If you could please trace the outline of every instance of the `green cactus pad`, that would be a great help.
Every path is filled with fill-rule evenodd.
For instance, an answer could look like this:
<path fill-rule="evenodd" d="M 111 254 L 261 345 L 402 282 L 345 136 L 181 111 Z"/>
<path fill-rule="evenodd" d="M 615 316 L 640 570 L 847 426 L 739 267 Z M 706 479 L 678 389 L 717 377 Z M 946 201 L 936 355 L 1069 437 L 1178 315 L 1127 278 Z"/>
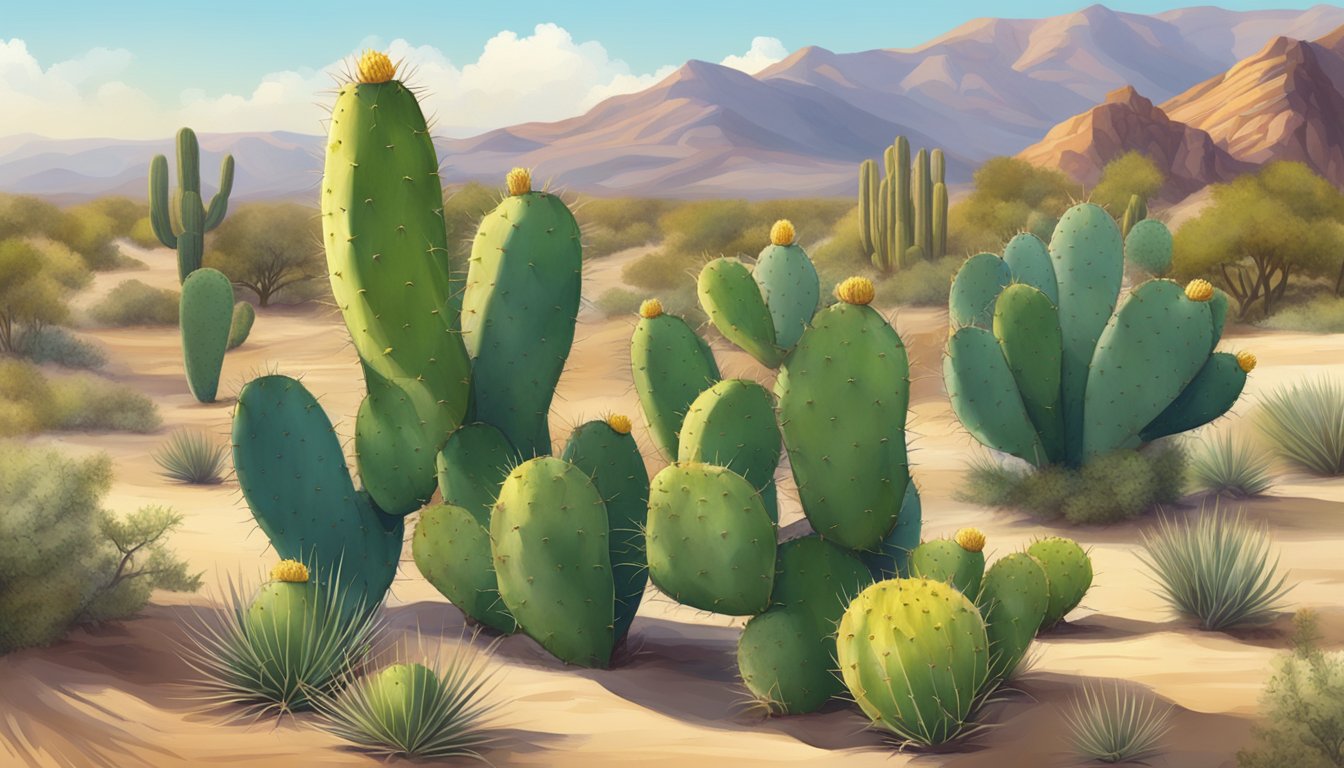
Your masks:
<path fill-rule="evenodd" d="M 1026 551 L 1044 568 L 1050 590 L 1049 604 L 1041 623 L 1041 630 L 1047 630 L 1053 627 L 1078 605 L 1091 586 L 1093 575 L 1092 563 L 1085 551 L 1073 540 L 1060 537 L 1048 537 L 1034 541 Z"/>
<path fill-rule="evenodd" d="M 950 584 L 963 594 L 973 599 L 977 596 L 985 570 L 985 557 L 982 551 L 969 552 L 952 539 L 936 539 L 921 543 L 910 555 L 909 564 L 911 577 L 928 579 Z"/>
<path fill-rule="evenodd" d="M 550 454 L 549 412 L 556 387 L 572 345 L 581 292 L 582 256 L 578 223 L 560 198 L 547 192 L 531 191 L 508 196 L 483 219 L 473 242 L 462 308 L 462 334 L 472 359 L 473 393 L 476 419 L 498 426 L 525 458 Z"/>
<path fill-rule="evenodd" d="M 1003 260 L 1009 267 L 1015 282 L 1027 284 L 1036 288 L 1046 295 L 1052 305 L 1058 304 L 1058 286 L 1048 248 L 1041 238 L 1030 232 L 1024 232 L 1013 237 L 1004 248 Z"/>
<path fill-rule="evenodd" d="M 515 467 L 503 483 L 491 519 L 491 536 L 500 595 L 521 629 L 553 655 L 570 664 L 591 667 L 608 667 L 614 644 L 614 585 L 610 563 L 607 513 L 600 493 L 582 469 L 554 457 L 537 457 Z"/>
<path fill-rule="evenodd" d="M 647 584 L 648 572 L 644 548 L 650 481 L 642 456 L 632 434 L 616 432 L 606 421 L 592 421 L 582 425 L 572 433 L 561 457 L 589 476 L 604 500 L 608 518 L 610 559 L 615 592 L 614 625 L 615 642 L 619 643 L 626 635 L 638 609 Z"/>
<path fill-rule="evenodd" d="M 821 621 L 809 611 L 773 608 L 749 620 L 740 635 L 737 651 L 739 673 L 745 685 L 755 698 L 775 714 L 794 715 L 815 712 L 845 688 L 834 671 L 835 623 Z"/>
<path fill-rule="evenodd" d="M 988 640 L 985 625 L 975 604 L 950 585 L 924 579 L 893 579 L 869 586 L 849 605 L 840 623 L 837 638 L 837 657 L 843 680 L 860 708 L 872 721 L 903 738 L 924 745 L 940 744 L 955 737 L 968 722 L 989 672 Z"/>
<path fill-rule="evenodd" d="M 990 677 L 994 680 L 1006 679 L 1011 676 L 1026 654 L 1046 614 L 1050 598 L 1049 582 L 1044 567 L 1028 553 L 1013 553 L 997 560 L 985 573 L 978 602 L 987 627 L 990 652 Z"/>
<path fill-rule="evenodd" d="M 237 302 L 233 310 L 228 338 L 227 349 L 231 350 L 242 345 L 247 339 L 255 321 L 256 314 L 251 304 L 247 302 Z"/>
<path fill-rule="evenodd" d="M 445 412 L 438 406 L 429 387 L 416 379 L 404 378 L 384 381 L 373 369 L 366 366 L 365 376 L 369 391 L 357 413 L 355 443 L 360 478 L 365 489 L 380 508 L 389 514 L 405 515 L 415 511 L 428 502 L 436 487 L 435 458 L 443 435 L 447 435 L 452 426 L 441 424 L 439 430 L 425 430 L 427 420 L 443 418 Z"/>
<path fill-rule="evenodd" d="M 896 524 L 909 480 L 905 439 L 905 424 L 909 393 L 909 370 L 906 350 L 895 330 L 872 307 L 841 302 L 818 312 L 797 346 L 781 368 L 775 384 L 780 425 L 803 508 L 814 530 L 825 538 L 854 550 L 875 550 Z"/>
<path fill-rule="evenodd" d="M 426 580 L 468 617 L 503 633 L 513 633 L 518 627 L 500 597 L 493 564 L 489 532 L 471 512 L 459 506 L 437 504 L 422 509 L 412 539 L 412 553 L 417 567 Z"/>
<path fill-rule="evenodd" d="M 1063 456 L 1064 442 L 1061 397 L 1061 372 L 1062 336 L 1056 311 L 1050 300 L 1041 290 L 1026 284 L 1015 284 L 1005 289 L 996 303 L 993 328 L 1029 418 L 1039 438 L 1048 461 L 1056 462 Z"/>
<path fill-rule="evenodd" d="M 679 316 L 660 314 L 653 317 L 641 318 L 635 329 L 631 343 L 631 361 L 634 384 L 651 434 L 665 457 L 674 461 L 679 454 L 678 434 L 687 410 L 699 394 L 720 379 L 720 373 L 711 350 Z"/>
<path fill-rule="evenodd" d="M 785 350 L 791 349 L 797 342 L 816 311 L 820 297 L 819 279 L 814 265 L 802 247 L 796 244 L 786 245 L 769 245 L 760 254 L 752 275 L 759 288 L 761 296 L 772 318 L 775 331 L 775 344 Z"/>
<path fill-rule="evenodd" d="M 944 363 L 944 380 L 954 412 L 967 431 L 985 446 L 1017 456 L 1037 466 L 1047 462 L 1047 453 L 1031 420 L 999 343 L 991 332 L 981 328 L 968 326 L 957 329 L 949 339 Z"/>
<path fill-rule="evenodd" d="M 868 569 L 856 554 L 813 535 L 786 541 L 778 546 L 775 582 L 771 598 L 772 607 L 781 607 L 793 610 L 806 610 L 834 626 L 843 612 L 846 605 L 874 580 Z"/>
<path fill-rule="evenodd" d="M 697 462 L 723 466 L 744 477 L 761 493 L 763 503 L 773 522 L 778 519 L 774 474 L 780 460 L 781 438 L 775 417 L 773 398 L 769 392 L 754 382 L 736 379 L 719 382 L 700 394 L 691 405 L 681 428 L 678 461 L 684 465 Z"/>
<path fill-rule="evenodd" d="M 438 484 L 444 503 L 462 507 L 469 511 L 480 524 L 488 528 L 490 516 L 501 485 L 512 469 L 519 461 L 516 451 L 502 432 L 488 424 L 476 423 L 461 426 L 448 437 L 436 461 Z"/>
<path fill-rule="evenodd" d="M 872 578 L 876 581 L 907 576 L 909 555 L 920 542 L 922 526 L 922 505 L 920 495 L 914 481 L 909 480 L 897 524 L 874 551 L 861 551 L 857 553 L 869 569 Z"/>
<path fill-rule="evenodd" d="M 422 739 L 442 726 L 441 713 L 436 707 L 437 703 L 446 699 L 452 701 L 454 697 L 441 691 L 443 683 L 434 671 L 420 663 L 399 663 L 388 666 L 357 684 L 365 687 L 360 700 L 368 703 L 367 709 L 361 710 L 361 714 L 373 721 L 368 725 L 378 733 L 392 735 L 391 742 L 411 746 L 417 737 Z"/>
<path fill-rule="evenodd" d="M 1171 268 L 1173 243 L 1172 234 L 1165 224 L 1155 219 L 1142 219 L 1132 226 L 1124 240 L 1124 260 L 1150 275 L 1160 277 L 1166 274 Z"/>
<path fill-rule="evenodd" d="M 687 465 L 675 464 L 662 469 L 653 479 L 650 494 L 647 534 L 647 552 L 650 578 L 661 591 L 681 603 L 704 610 L 729 615 L 753 615 L 768 609 L 775 575 L 776 532 L 757 492 L 747 480 L 725 468 L 702 464 Z"/>
<path fill-rule="evenodd" d="M 266 678 L 276 681 L 288 681 L 296 671 L 308 668 L 312 662 L 304 657 L 312 652 L 312 633 L 319 631 L 319 618 L 323 613 L 322 599 L 317 583 L 313 581 L 299 582 L 269 581 L 262 585 L 243 616 L 245 631 L 252 647 L 259 649 L 258 656 Z"/>
<path fill-rule="evenodd" d="M 949 297 L 949 318 L 954 327 L 972 326 L 987 329 L 992 326 L 995 301 L 999 294 L 1012 280 L 1013 276 L 1009 267 L 1001 258 L 991 253 L 980 253 L 969 258 L 957 272 L 952 282 Z"/>
<path fill-rule="evenodd" d="M 215 269 L 204 268 L 193 271 L 183 283 L 179 306 L 180 326 L 186 375 L 190 391 L 199 402 L 210 403 L 215 401 L 224 358 L 228 345 L 234 302 L 233 287 L 227 276 Z"/>
<path fill-rule="evenodd" d="M 1233 354 L 1217 352 L 1211 355 L 1199 372 L 1181 392 L 1179 396 L 1141 431 L 1140 438 L 1146 442 L 1200 427 L 1224 415 L 1235 405 L 1244 388 L 1247 377 Z"/>
<path fill-rule="evenodd" d="M 774 368 L 780 364 L 782 354 L 776 343 L 774 321 L 761 295 L 760 288 L 745 265 L 736 259 L 720 257 L 710 262 L 701 270 L 697 283 L 697 291 L 700 303 L 713 324 L 723 336 L 767 367 Z"/>
<path fill-rule="evenodd" d="M 1212 335 L 1212 320 L 1208 303 L 1189 300 L 1179 284 L 1166 280 L 1151 280 L 1135 288 L 1108 324 L 1097 342 L 1085 397 L 1086 430 L 1083 446 L 1086 459 L 1118 449 L 1136 437 L 1150 421 L 1158 417 L 1196 376 L 1208 358 Z"/>
<path fill-rule="evenodd" d="M 1230 300 L 1227 294 L 1221 289 L 1215 287 L 1213 297 L 1209 302 L 1213 325 L 1213 337 L 1210 350 L 1216 347 L 1222 336 Z"/>

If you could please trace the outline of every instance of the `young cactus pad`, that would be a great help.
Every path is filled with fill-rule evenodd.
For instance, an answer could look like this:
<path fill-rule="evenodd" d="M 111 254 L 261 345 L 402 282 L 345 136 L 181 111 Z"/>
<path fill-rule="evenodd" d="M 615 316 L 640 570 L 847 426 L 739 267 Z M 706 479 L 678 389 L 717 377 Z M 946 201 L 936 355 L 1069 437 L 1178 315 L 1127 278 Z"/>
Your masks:
<path fill-rule="evenodd" d="M 977 601 L 986 624 L 990 650 L 990 675 L 992 680 L 1009 678 L 1025 656 L 1048 610 L 1050 597 L 1048 577 L 1041 563 L 1028 554 L 1018 552 L 999 559 L 985 572 L 979 597 Z"/>
<path fill-rule="evenodd" d="M 1047 630 L 1053 627 L 1078 605 L 1091 586 L 1093 575 L 1092 563 L 1085 551 L 1073 540 L 1060 537 L 1047 537 L 1035 541 L 1026 550 L 1045 570 L 1050 590 L 1049 604 L 1041 623 L 1041 630 Z"/>
<path fill-rule="evenodd" d="M 926 578 L 950 584 L 972 599 L 979 593 L 980 585 L 985 569 L 985 557 L 983 551 L 985 537 L 977 529 L 967 528 L 959 530 L 954 539 L 937 539 L 925 542 L 915 548 L 910 557 L 910 571 L 912 576 Z"/>
<path fill-rule="evenodd" d="M 780 220 L 775 223 L 770 232 L 771 244 L 761 251 L 752 274 L 773 321 L 775 332 L 775 344 L 783 350 L 791 349 L 797 342 L 816 311 L 820 297 L 819 279 L 815 267 L 806 253 L 796 241 L 796 232 L 790 220 Z"/>
<path fill-rule="evenodd" d="M 679 454 L 679 434 L 683 420 L 693 401 L 721 377 L 711 349 L 679 316 L 665 314 L 658 299 L 649 299 L 641 304 L 639 321 L 631 339 L 631 364 L 635 388 L 652 437 L 666 458 L 675 461 Z"/>
<path fill-rule="evenodd" d="M 774 474 L 780 460 L 781 438 L 775 417 L 773 396 L 756 382 L 730 378 L 719 382 L 700 394 L 691 405 L 681 426 L 678 461 L 684 464 L 698 462 L 723 466 L 744 477 L 761 493 L 763 503 L 772 520 L 778 519 Z"/>
<path fill-rule="evenodd" d="M 760 287 L 746 266 L 740 260 L 721 257 L 710 262 L 701 270 L 697 283 L 697 292 L 701 306 L 717 330 L 727 339 L 748 353 L 763 365 L 772 368 L 779 366 L 783 353 L 777 343 L 775 323 L 762 295 Z"/>
<path fill-rule="evenodd" d="M 233 311 L 227 345 L 227 349 L 231 350 L 243 344 L 249 336 L 256 317 L 255 311 L 250 303 L 244 301 L 235 303 Z"/>

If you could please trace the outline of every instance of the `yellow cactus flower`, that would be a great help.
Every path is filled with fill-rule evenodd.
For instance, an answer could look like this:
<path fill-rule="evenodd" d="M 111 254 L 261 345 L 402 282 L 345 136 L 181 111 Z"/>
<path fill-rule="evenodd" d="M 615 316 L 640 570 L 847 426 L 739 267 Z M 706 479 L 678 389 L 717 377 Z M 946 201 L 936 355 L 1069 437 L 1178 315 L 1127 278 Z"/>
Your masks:
<path fill-rule="evenodd" d="M 968 552 L 978 552 L 982 551 L 986 542 L 986 538 L 983 532 L 976 528 L 972 527 L 968 527 L 958 530 L 955 535 L 954 539 L 958 545 Z"/>
<path fill-rule="evenodd" d="M 523 195 L 531 192 L 531 175 L 528 169 L 519 167 L 515 167 L 506 175 L 506 184 L 509 194 L 514 196 Z"/>
<path fill-rule="evenodd" d="M 1199 302 L 1208 301 L 1214 297 L 1214 287 L 1209 281 L 1202 279 L 1196 279 L 1188 283 L 1185 289 L 1186 296 L 1191 300 Z"/>
<path fill-rule="evenodd" d="M 304 583 L 309 580 L 309 569 L 302 563 L 295 560 L 286 559 L 281 561 L 271 569 L 270 576 L 273 581 Z"/>
<path fill-rule="evenodd" d="M 1236 359 L 1239 366 L 1243 372 L 1250 373 L 1256 366 L 1258 361 L 1256 356 L 1252 353 L 1243 351 L 1236 354 Z"/>
<path fill-rule="evenodd" d="M 659 299 L 655 298 L 651 298 L 642 302 L 639 309 L 640 316 L 647 319 L 651 319 L 661 316 L 664 312 L 663 307 Z"/>
<path fill-rule="evenodd" d="M 611 414 L 605 421 L 611 429 L 619 434 L 625 435 L 630 433 L 632 429 L 632 423 L 630 418 L 622 414 Z"/>
<path fill-rule="evenodd" d="M 875 287 L 870 279 L 855 276 L 846 279 L 837 285 L 835 289 L 835 297 L 843 302 L 854 305 L 866 305 L 871 303 L 875 296 Z"/>
<path fill-rule="evenodd" d="M 770 232 L 770 239 L 773 245 L 784 246 L 794 244 L 796 237 L 796 232 L 793 223 L 786 219 L 781 219 L 774 223 Z"/>
<path fill-rule="evenodd" d="M 396 73 L 396 67 L 386 53 L 369 49 L 364 52 L 358 61 L 358 78 L 361 83 L 384 83 L 392 80 Z"/>

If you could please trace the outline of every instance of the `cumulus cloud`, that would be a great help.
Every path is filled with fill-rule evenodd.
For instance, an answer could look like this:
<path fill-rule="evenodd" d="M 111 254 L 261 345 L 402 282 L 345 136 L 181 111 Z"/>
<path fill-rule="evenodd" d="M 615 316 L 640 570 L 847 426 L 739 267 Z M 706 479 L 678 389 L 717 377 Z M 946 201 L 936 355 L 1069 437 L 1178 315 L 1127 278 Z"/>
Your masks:
<path fill-rule="evenodd" d="M 271 131 L 319 132 L 335 74 L 347 71 L 350 57 L 318 67 L 267 73 L 248 91 L 221 94 L 192 89 L 182 92 L 173 103 L 159 102 L 126 78 L 134 53 L 123 49 L 97 48 L 73 59 L 42 66 L 20 39 L 0 40 L 0 102 L 10 106 L 0 112 L 0 134 L 33 133 L 56 137 L 106 136 L 127 138 L 164 136 L 185 124 L 204 132 Z M 671 64 L 651 72 L 637 72 L 596 41 L 576 41 L 566 29 L 550 23 L 537 25 L 529 35 L 505 30 L 488 39 L 476 60 L 458 63 L 435 47 L 397 39 L 387 43 L 370 38 L 362 46 L 380 47 L 402 63 L 409 80 L 423 89 L 426 111 L 436 119 L 437 132 L 450 136 L 466 136 L 521 122 L 558 120 L 577 115 L 609 97 L 644 89 L 676 70 Z M 726 57 L 722 64 L 753 73 L 788 55 L 778 39 L 757 36 L 745 54 Z"/>

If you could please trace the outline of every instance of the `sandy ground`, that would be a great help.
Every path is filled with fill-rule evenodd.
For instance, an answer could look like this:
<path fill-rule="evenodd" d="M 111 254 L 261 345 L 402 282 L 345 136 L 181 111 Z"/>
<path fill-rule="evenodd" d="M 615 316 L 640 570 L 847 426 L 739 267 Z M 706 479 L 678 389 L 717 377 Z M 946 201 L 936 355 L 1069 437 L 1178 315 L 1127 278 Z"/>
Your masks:
<path fill-rule="evenodd" d="M 984 720 L 997 726 L 956 752 L 927 755 L 895 754 L 854 710 L 838 703 L 814 716 L 766 719 L 753 710 L 736 676 L 734 653 L 739 620 L 697 613 L 651 591 L 633 627 L 630 656 L 613 671 L 567 670 L 522 636 L 505 639 L 496 650 L 499 745 L 486 755 L 497 766 L 765 766 L 790 765 L 1009 767 L 1072 765 L 1060 715 L 1088 679 L 1111 678 L 1137 682 L 1173 708 L 1175 721 L 1165 753 L 1148 764 L 1173 768 L 1223 768 L 1248 740 L 1258 698 L 1274 657 L 1288 644 L 1289 613 L 1267 628 L 1235 634 L 1201 632 L 1169 613 L 1136 555 L 1139 524 L 1066 531 L 1092 549 L 1097 583 L 1067 627 L 1038 643 L 1033 667 L 1017 684 L 1021 691 L 988 708 Z M 64 643 L 0 657 L 0 766 L 362 766 L 376 763 L 302 720 L 233 723 L 229 712 L 204 709 L 190 685 L 191 672 L 177 655 L 185 621 L 212 606 L 229 577 L 255 581 L 273 559 L 231 480 L 211 489 L 174 484 L 159 476 L 150 455 L 173 429 L 191 426 L 227 439 L 232 400 L 201 406 L 187 394 L 175 328 L 88 330 L 110 352 L 109 374 L 155 398 L 165 427 L 154 435 L 69 434 L 35 439 L 73 452 L 104 451 L 113 456 L 117 479 L 107 504 L 123 512 L 150 503 L 172 505 L 187 518 L 172 545 L 204 573 L 207 585 L 200 595 L 157 594 L 140 619 L 74 632 Z M 937 367 L 947 319 L 940 311 L 908 309 L 893 315 L 914 359 L 911 427 L 914 475 L 925 495 L 925 536 L 936 537 L 973 523 L 988 532 L 990 553 L 1008 553 L 1052 529 L 1021 516 L 985 510 L 954 500 L 963 464 L 978 448 L 956 425 L 944 396 Z M 301 377 L 348 437 L 360 396 L 361 375 L 339 315 L 312 306 L 262 311 L 248 342 L 226 358 L 223 393 L 234 393 L 251 376 L 272 370 Z M 1338 601 L 1344 528 L 1344 484 L 1286 475 L 1269 497 L 1245 505 L 1249 515 L 1270 525 L 1292 583 L 1291 604 L 1320 609 L 1328 642 L 1344 645 L 1344 612 Z M 563 438 L 572 425 L 611 411 L 638 414 L 628 369 L 628 339 L 635 318 L 606 320 L 586 309 L 554 409 L 554 434 Z M 1344 374 L 1341 337 L 1258 332 L 1233 336 L 1227 344 L 1260 355 L 1239 420 L 1267 387 L 1318 373 Z M 429 644 L 460 642 L 462 617 L 417 574 L 408 549 L 387 612 L 394 636 L 423 632 Z M 167 287 L 176 283 L 171 252 L 131 250 L 150 270 L 100 276 L 85 302 L 129 276 Z M 619 281 L 620 265 L 638 252 L 625 252 L 594 263 L 586 276 L 588 300 Z M 725 375 L 764 376 L 764 370 L 717 343 Z M 662 464 L 641 425 L 636 430 L 654 471 Z"/>

